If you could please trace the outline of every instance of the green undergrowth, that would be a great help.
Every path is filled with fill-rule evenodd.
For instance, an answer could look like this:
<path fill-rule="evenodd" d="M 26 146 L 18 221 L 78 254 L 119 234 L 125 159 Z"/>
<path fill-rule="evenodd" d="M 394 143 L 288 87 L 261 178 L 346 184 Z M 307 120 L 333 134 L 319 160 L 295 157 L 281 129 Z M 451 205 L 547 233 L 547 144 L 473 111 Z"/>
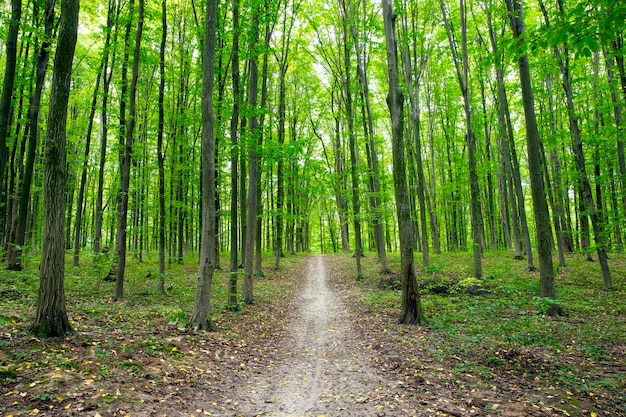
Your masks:
<path fill-rule="evenodd" d="M 6 409 L 23 412 L 44 402 L 55 409 L 69 410 L 70 403 L 90 394 L 105 402 L 99 405 L 104 411 L 109 394 L 112 402 L 125 403 L 123 384 L 143 378 L 150 390 L 165 389 L 178 380 L 186 380 L 187 370 L 192 368 L 198 351 L 208 353 L 217 361 L 214 368 L 204 370 L 216 379 L 221 370 L 219 361 L 227 354 L 234 357 L 239 345 L 252 333 L 273 326 L 281 319 L 285 301 L 290 299 L 296 287 L 296 276 L 306 256 L 293 256 L 282 259 L 280 272 L 273 271 L 273 256 L 269 254 L 264 258 L 265 276 L 256 278 L 254 288 L 255 304 L 251 306 L 240 304 L 236 310 L 227 306 L 228 260 L 225 256 L 221 261 L 223 269 L 216 271 L 213 278 L 212 319 L 221 331 L 217 333 L 195 333 L 188 326 L 195 295 L 198 269 L 196 256 L 192 253 L 180 263 L 167 264 L 165 279 L 165 294 L 158 291 L 159 276 L 157 255 L 155 251 L 152 256 L 142 261 L 129 256 L 124 287 L 124 301 L 112 302 L 115 283 L 105 281 L 111 261 L 106 255 L 83 254 L 78 268 L 71 265 L 71 254 L 67 256 L 65 285 L 68 316 L 76 334 L 63 339 L 39 339 L 28 334 L 28 328 L 34 319 L 39 281 L 37 260 L 34 256 L 26 258 L 24 271 L 0 271 L 0 395 L 0 415 Z M 73 393 L 71 398 L 56 393 L 61 383 L 83 389 L 85 393 Z M 238 285 L 240 294 L 244 274 L 239 269 Z"/>
<path fill-rule="evenodd" d="M 539 272 L 525 272 L 526 262 L 514 259 L 509 252 L 489 252 L 483 258 L 484 277 L 478 280 L 472 277 L 471 253 L 431 255 L 431 266 L 421 271 L 421 255 L 416 252 L 417 278 L 427 322 L 426 331 L 407 336 L 406 327 L 397 325 L 393 328 L 404 341 L 429 352 L 432 361 L 452 366 L 453 378 L 471 374 L 488 386 L 496 380 L 516 375 L 565 392 L 588 393 L 593 396 L 596 390 L 608 390 L 619 401 L 626 401 L 626 380 L 624 376 L 626 339 L 626 256 L 614 253 L 610 261 L 614 290 L 604 291 L 598 262 L 585 262 L 583 256 L 573 255 L 567 257 L 567 266 L 558 268 L 556 280 L 557 299 L 539 298 Z M 354 308 L 371 315 L 399 316 L 401 297 L 400 287 L 394 283 L 398 276 L 379 276 L 376 258 L 373 254 L 363 258 L 365 280 L 358 283 L 363 298 Z M 545 314 L 555 302 L 564 310 L 565 316 L 551 317 Z M 390 254 L 390 269 L 396 273 L 399 269 L 399 255 Z M 354 272 L 342 265 L 344 281 L 353 280 Z"/>

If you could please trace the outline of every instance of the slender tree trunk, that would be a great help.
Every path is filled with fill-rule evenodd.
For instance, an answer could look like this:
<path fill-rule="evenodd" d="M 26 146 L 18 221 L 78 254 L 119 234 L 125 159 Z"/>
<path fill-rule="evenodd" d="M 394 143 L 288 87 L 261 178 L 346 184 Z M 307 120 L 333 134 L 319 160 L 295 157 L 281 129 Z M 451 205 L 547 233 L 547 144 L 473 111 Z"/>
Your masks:
<path fill-rule="evenodd" d="M 87 179 L 87 174 L 89 163 L 89 157 L 93 124 L 98 98 L 98 93 L 100 86 L 102 66 L 101 66 L 97 75 L 93 95 L 87 130 L 85 141 L 85 147 L 81 177 L 79 188 L 79 192 L 76 209 L 76 217 L 74 233 L 73 264 L 75 266 L 79 266 L 80 259 L 81 237 L 83 217 L 83 205 L 85 190 Z"/>
<path fill-rule="evenodd" d="M 239 18 L 239 0 L 233 0 L 232 4 L 233 12 L 232 20 L 233 30 L 233 43 L 231 57 L 231 68 L 233 99 L 233 106 L 230 125 L 230 135 L 231 143 L 230 158 L 231 166 L 230 225 L 230 251 L 228 304 L 231 309 L 238 309 L 238 291 L 237 287 L 238 269 L 238 209 L 238 159 L 239 155 L 238 142 L 238 135 L 239 115 L 241 102 L 239 58 L 239 39 L 240 35 Z"/>
<path fill-rule="evenodd" d="M 363 279 L 361 260 L 363 253 L 362 244 L 360 202 L 359 182 L 357 173 L 358 163 L 358 159 L 356 145 L 356 139 L 354 129 L 354 122 L 352 96 L 352 86 L 350 72 L 350 55 L 348 45 L 347 20 L 345 15 L 343 21 L 343 57 L 344 61 L 343 88 L 344 102 L 346 114 L 349 143 L 351 184 L 352 197 L 353 219 L 355 238 L 355 250 L 354 257 L 356 261 L 357 271 L 356 279 L 359 280 Z"/>
<path fill-rule="evenodd" d="M 364 135 L 367 141 L 366 146 L 368 158 L 370 191 L 371 195 L 370 200 L 370 205 L 372 209 L 374 228 L 374 234 L 377 252 L 381 268 L 381 273 L 386 274 L 390 272 L 387 263 L 387 257 L 385 247 L 385 241 L 382 218 L 380 191 L 380 183 L 378 163 L 378 154 L 376 144 L 374 140 L 374 127 L 370 101 L 369 86 L 367 71 L 367 64 L 364 55 L 366 51 L 362 51 L 357 32 L 356 23 L 357 19 L 352 0 L 349 0 L 348 11 L 346 8 L 345 1 L 341 0 L 345 18 L 350 20 L 350 30 L 353 39 L 360 85 L 361 89 L 362 107 L 365 111 L 365 115 L 363 123 Z M 365 12 L 366 3 L 363 3 L 364 11 Z"/>
<path fill-rule="evenodd" d="M 425 193 L 426 185 L 422 158 L 421 129 L 420 86 L 419 86 L 423 68 L 417 68 L 418 73 L 414 76 L 413 73 L 413 66 L 411 62 L 409 47 L 409 40 L 407 39 L 405 46 L 401 48 L 404 66 L 404 71 L 411 110 L 410 115 L 413 137 L 413 142 L 415 147 L 413 154 L 417 167 L 417 194 L 419 206 L 420 223 L 421 231 L 420 235 L 421 239 L 422 265 L 424 269 L 430 267 L 426 200 Z M 403 24 L 403 35 L 409 37 L 408 26 L 405 15 L 402 20 Z M 422 65 L 427 61 L 423 58 Z"/>
<path fill-rule="evenodd" d="M 8 247 L 7 256 L 7 270 L 22 270 L 21 260 L 22 248 L 25 243 L 28 216 L 34 167 L 37 151 L 37 145 L 39 133 L 40 104 L 48 66 L 50 45 L 54 24 L 54 0 L 47 0 L 44 12 L 44 39 L 38 52 L 35 83 L 35 89 L 30 103 L 28 127 L 28 148 L 26 162 L 20 188 L 20 194 L 17 221 L 13 238 Z"/>
<path fill-rule="evenodd" d="M 245 243 L 245 252 L 244 267 L 245 273 L 243 285 L 243 299 L 246 304 L 252 304 L 254 300 L 253 292 L 254 276 L 254 255 L 257 219 L 257 192 L 260 182 L 259 166 L 260 154 L 259 144 L 261 133 L 258 127 L 258 118 L 253 114 L 249 119 L 248 126 L 249 130 L 248 147 L 248 161 L 249 181 L 247 203 L 247 211 Z M 260 10 L 257 6 L 252 12 L 252 20 L 253 33 L 248 48 L 251 55 L 249 59 L 249 106 L 256 111 L 258 100 L 258 57 L 256 51 L 259 35 L 259 18 Z"/>
<path fill-rule="evenodd" d="M 167 4 L 166 0 L 162 0 L 161 8 L 162 18 L 162 28 L 159 61 L 159 72 L 160 78 L 159 82 L 158 113 L 157 151 L 159 184 L 158 192 L 159 198 L 158 233 L 159 271 L 158 291 L 165 294 L 165 247 L 166 241 L 165 237 L 166 219 L 165 188 L 165 173 L 163 148 L 164 126 L 164 114 L 165 74 L 165 53 L 167 38 Z"/>
<path fill-rule="evenodd" d="M 556 298 L 551 243 L 552 239 L 548 208 L 544 188 L 541 163 L 540 140 L 535 114 L 533 94 L 528 57 L 525 53 L 518 58 L 518 67 L 524 108 L 528 156 L 530 177 L 536 228 L 536 234 L 540 266 L 540 297 Z M 505 0 L 508 8 L 510 21 L 514 37 L 517 41 L 519 46 L 523 48 L 526 41 L 525 35 L 523 10 L 521 4 L 514 0 Z M 553 304 L 548 312 L 551 316 L 561 314 L 561 308 Z"/>
<path fill-rule="evenodd" d="M 466 126 L 466 137 L 469 167 L 470 193 L 471 203 L 470 208 L 473 242 L 473 257 L 474 275 L 477 279 L 482 277 L 482 218 L 480 204 L 480 193 L 478 177 L 476 166 L 476 142 L 472 120 L 472 114 L 469 93 L 469 70 L 467 48 L 467 32 L 466 21 L 465 0 L 460 0 L 461 20 L 461 55 L 459 55 L 458 48 L 449 20 L 448 13 L 442 0 L 440 0 L 440 4 L 457 74 L 457 76 L 463 98 Z"/>
<path fill-rule="evenodd" d="M 44 212 L 44 230 L 40 271 L 40 279 L 36 315 L 29 332 L 42 337 L 62 337 L 73 331 L 66 314 L 64 283 L 65 268 L 64 263 L 65 254 L 64 235 L 65 194 L 66 146 L 66 131 L 67 109 L 71 85 L 72 64 L 77 36 L 79 5 L 79 0 L 62 0 L 58 40 L 55 58 L 45 146 L 45 170 L 44 199 L 46 208 Z"/>
<path fill-rule="evenodd" d="M 102 252 L 102 235 L 104 207 L 103 203 L 104 181 L 108 133 L 108 103 L 111 79 L 112 77 L 112 69 L 109 71 L 108 59 L 105 59 L 103 71 L 103 92 L 100 121 L 101 125 L 100 154 L 96 199 L 94 237 L 93 244 L 93 249 L 96 254 Z M 114 20 L 106 24 L 111 26 L 118 20 L 120 9 L 119 3 L 114 0 L 109 0 L 109 11 L 115 10 L 114 16 L 109 15 L 109 19 Z M 117 44 L 117 28 L 112 36 L 114 36 L 112 45 Z M 115 48 L 113 49 L 111 62 L 115 62 Z"/>
<path fill-rule="evenodd" d="M 393 179 L 400 233 L 401 260 L 402 300 L 402 312 L 399 323 L 421 325 L 425 323 L 425 318 L 422 311 L 420 296 L 416 281 L 414 258 L 414 240 L 409 207 L 403 138 L 404 130 L 403 110 L 404 100 L 399 84 L 396 41 L 394 24 L 395 16 L 392 9 L 391 0 L 382 0 L 383 16 L 385 31 L 387 58 L 389 93 L 387 97 L 387 102 L 390 110 L 392 126 Z"/>
<path fill-rule="evenodd" d="M 594 202 L 590 183 L 586 170 L 586 166 L 581 137 L 581 132 L 577 117 L 575 112 L 573 100 L 573 93 L 569 71 L 569 53 L 566 45 L 563 52 L 555 45 L 554 53 L 560 68 L 562 77 L 562 84 L 565 94 L 570 126 L 573 152 L 576 160 L 576 166 L 580 180 L 583 201 L 586 206 L 587 212 L 591 221 L 596 243 L 596 250 L 603 278 L 604 289 L 608 290 L 612 288 L 612 280 L 608 264 L 608 258 L 606 252 L 606 246 L 603 227 L 601 220 Z M 550 24 L 545 6 L 542 0 L 540 4 L 548 29 L 550 30 Z M 558 0 L 559 11 L 564 14 L 561 0 Z"/>
<path fill-rule="evenodd" d="M 10 124 L 10 115 L 12 107 L 12 101 L 17 60 L 17 42 L 21 17 L 22 5 L 22 0 L 11 0 L 11 18 L 7 35 L 5 68 L 2 92 L 0 99 L 0 238 L 4 237 L 5 230 L 6 198 L 4 194 L 6 179 L 6 162 L 8 158 L 7 140 Z"/>
<path fill-rule="evenodd" d="M 203 54 L 202 105 L 202 193 L 202 225 L 198 279 L 193 311 L 190 322 L 191 327 L 199 330 L 212 331 L 217 329 L 210 318 L 211 310 L 212 281 L 214 269 L 215 237 L 210 235 L 215 231 L 214 224 L 216 218 L 214 201 L 215 197 L 215 142 L 213 104 L 214 65 L 215 51 L 217 0 L 207 0 L 206 9 L 204 48 Z"/>
<path fill-rule="evenodd" d="M 120 123 L 120 129 L 125 128 L 124 136 L 120 137 L 120 188 L 118 192 L 118 216 L 116 240 L 117 254 L 117 262 L 116 281 L 114 301 L 123 301 L 123 290 L 126 262 L 127 240 L 127 228 L 130 174 L 133 141 L 136 113 L 136 93 L 139 70 L 140 51 L 143 26 L 144 0 L 139 0 L 138 18 L 135 41 L 132 73 L 129 94 L 129 100 L 128 123 Z M 127 37 L 129 37 L 132 24 L 133 4 L 135 0 L 131 0 L 130 14 L 127 29 Z M 120 106 L 120 113 L 125 112 L 125 106 Z M 122 98 L 122 104 L 126 103 Z"/>

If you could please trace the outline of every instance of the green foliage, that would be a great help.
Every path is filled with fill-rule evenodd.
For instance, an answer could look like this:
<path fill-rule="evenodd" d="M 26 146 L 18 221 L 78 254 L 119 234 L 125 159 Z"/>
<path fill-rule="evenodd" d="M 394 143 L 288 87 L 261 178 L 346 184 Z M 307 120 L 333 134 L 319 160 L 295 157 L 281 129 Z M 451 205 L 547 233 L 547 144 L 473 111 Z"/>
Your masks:
<path fill-rule="evenodd" d="M 487 384 L 502 373 L 534 378 L 561 390 L 577 392 L 604 389 L 614 392 L 624 389 L 624 378 L 603 377 L 597 380 L 595 368 L 596 364 L 620 363 L 625 338 L 626 316 L 621 298 L 625 295 L 623 277 L 614 291 L 606 292 L 599 290 L 602 284 L 598 264 L 585 262 L 578 256 L 570 256 L 557 278 L 557 300 L 539 297 L 539 274 L 524 272 L 525 264 L 513 259 L 510 253 L 485 253 L 485 279 L 466 278 L 469 253 L 433 255 L 434 271 L 419 278 L 422 301 L 431 331 L 412 338 L 414 343 L 426 349 L 432 346 L 434 361 L 456 364 L 453 368 L 454 379 L 462 380 L 468 374 Z M 365 280 L 358 284 L 364 299 L 356 307 L 365 314 L 380 316 L 397 314 L 401 293 L 379 288 L 375 261 L 366 256 L 364 266 Z M 626 276 L 626 257 L 614 253 L 612 260 L 615 276 Z M 546 314 L 553 305 L 564 308 L 568 315 L 556 319 Z M 391 270 L 399 269 L 397 254 L 391 254 L 390 261 Z M 480 290 L 478 296 L 467 288 Z M 405 332 L 401 329 L 388 329 L 392 332 Z"/>

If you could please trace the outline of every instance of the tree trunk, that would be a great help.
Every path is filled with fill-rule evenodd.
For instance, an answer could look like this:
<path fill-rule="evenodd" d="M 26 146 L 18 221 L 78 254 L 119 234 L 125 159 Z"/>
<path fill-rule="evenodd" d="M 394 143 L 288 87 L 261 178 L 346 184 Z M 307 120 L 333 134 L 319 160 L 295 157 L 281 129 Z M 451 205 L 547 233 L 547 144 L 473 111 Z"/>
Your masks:
<path fill-rule="evenodd" d="M 472 120 L 472 114 L 469 93 L 469 78 L 468 74 L 469 70 L 467 48 L 467 34 L 465 4 L 465 0 L 460 0 L 461 20 L 461 54 L 459 57 L 458 47 L 449 20 L 448 13 L 442 0 L 439 0 L 450 45 L 456 70 L 458 80 L 463 98 L 463 103 L 465 115 L 466 129 L 466 139 L 468 155 L 469 169 L 470 193 L 471 202 L 470 211 L 473 241 L 473 257 L 474 277 L 478 278 L 482 278 L 482 218 L 479 198 L 480 198 L 479 184 L 476 166 L 476 142 Z"/>
<path fill-rule="evenodd" d="M 238 291 L 237 287 L 238 275 L 238 213 L 238 159 L 239 155 L 238 144 L 238 132 L 239 116 L 241 101 L 240 85 L 239 52 L 239 38 L 240 34 L 239 19 L 239 0 L 233 0 L 232 6 L 233 10 L 232 24 L 233 26 L 233 43 L 231 57 L 231 68 L 233 99 L 233 106 L 230 125 L 230 137 L 231 141 L 230 158 L 231 167 L 230 222 L 230 250 L 228 304 L 231 309 L 238 309 Z"/>
<path fill-rule="evenodd" d="M 414 247 L 413 229 L 410 216 L 407 186 L 403 137 L 404 131 L 403 109 L 404 99 L 399 87 L 397 56 L 397 50 L 394 25 L 395 17 L 392 10 L 391 0 L 382 0 L 383 15 L 386 42 L 389 92 L 387 100 L 391 115 L 392 127 L 393 177 L 397 211 L 400 233 L 402 296 L 402 314 L 399 323 L 408 324 L 424 324 L 425 320 L 422 310 L 419 292 L 416 281 L 413 251 Z"/>
<path fill-rule="evenodd" d="M 139 0 L 138 18 L 133 57 L 133 64 L 129 96 L 128 123 L 125 119 L 125 98 L 123 98 L 120 107 L 121 118 L 120 123 L 120 130 L 126 129 L 120 139 L 120 184 L 118 194 L 118 216 L 116 237 L 117 259 L 116 281 L 114 301 L 122 301 L 125 270 L 126 262 L 128 209 L 131 161 L 136 112 L 136 90 L 139 71 L 140 50 L 143 26 L 144 0 Z M 134 0 L 131 0 L 126 36 L 130 38 Z M 125 79 L 125 65 L 122 69 L 123 84 Z M 123 61 L 127 62 L 127 56 Z M 127 47 L 129 42 L 126 42 Z"/>
<path fill-rule="evenodd" d="M 407 39 L 401 53 L 403 58 L 405 81 L 407 85 L 411 110 L 410 114 L 411 126 L 411 131 L 413 135 L 413 143 L 415 147 L 413 154 L 417 167 L 417 194 L 418 200 L 421 231 L 420 235 L 421 239 L 422 265 L 423 269 L 430 267 L 426 201 L 425 194 L 426 185 L 422 157 L 421 132 L 421 127 L 420 88 L 420 80 L 426 60 L 426 58 L 422 56 L 422 67 L 417 69 L 417 74 L 413 75 L 413 67 L 410 56 L 409 45 L 409 39 Z M 403 24 L 403 35 L 407 37 L 409 36 L 408 24 L 405 15 L 402 20 Z"/>
<path fill-rule="evenodd" d="M 356 261 L 357 271 L 356 279 L 360 281 L 363 277 L 361 262 L 361 258 L 363 255 L 361 229 L 361 223 L 359 183 L 357 173 L 358 161 L 354 128 L 353 104 L 352 104 L 350 56 L 348 45 L 348 38 L 346 16 L 343 17 L 343 60 L 344 58 L 343 90 L 344 102 L 346 114 L 349 143 L 351 183 L 353 216 L 353 221 L 355 237 L 355 250 L 354 257 Z"/>
<path fill-rule="evenodd" d="M 243 285 L 243 299 L 246 304 L 252 304 L 254 300 L 253 292 L 254 276 L 254 264 L 255 258 L 254 254 L 256 233 L 257 201 L 257 192 L 260 182 L 259 166 L 260 154 L 259 143 L 261 136 L 256 115 L 252 114 L 249 118 L 248 126 L 249 130 L 248 145 L 248 163 L 249 181 L 247 201 L 247 209 L 244 268 L 245 273 Z M 259 35 L 259 17 L 260 11 L 259 7 L 255 7 L 252 12 L 252 34 L 248 49 L 251 55 L 249 59 L 249 106 L 256 111 L 258 100 L 258 57 L 256 51 Z"/>
<path fill-rule="evenodd" d="M 536 235 L 540 267 L 540 297 L 556 298 L 551 248 L 552 239 L 548 208 L 544 188 L 541 163 L 540 139 L 536 120 L 528 57 L 525 53 L 518 58 L 518 65 L 525 118 L 527 149 L 536 228 Z M 510 21 L 514 37 L 520 47 L 525 47 L 525 36 L 523 11 L 520 3 L 515 0 L 505 0 L 508 8 Z M 559 306 L 553 304 L 547 314 L 554 315 L 562 314 Z"/>
<path fill-rule="evenodd" d="M 7 270 L 22 270 L 21 258 L 22 248 L 25 243 L 29 206 L 31 197 L 30 193 L 33 180 L 34 165 L 36 157 L 39 132 L 40 104 L 48 65 L 50 44 L 54 25 L 54 0 L 47 0 L 44 12 L 44 38 L 38 53 L 36 70 L 35 89 L 30 103 L 28 127 L 28 150 L 20 190 L 18 213 L 14 236 L 8 247 L 7 256 Z"/>
<path fill-rule="evenodd" d="M 357 72 L 359 76 L 362 103 L 361 106 L 365 111 L 363 125 L 368 159 L 369 173 L 370 204 L 372 211 L 374 227 L 374 237 L 382 274 L 387 274 L 390 272 L 387 264 L 387 259 L 381 209 L 380 184 L 378 162 L 378 154 L 376 144 L 374 140 L 374 128 L 373 119 L 370 102 L 369 85 L 367 73 L 367 63 L 358 38 L 356 26 L 356 18 L 352 0 L 349 0 L 349 10 L 346 10 L 345 1 L 342 0 L 345 18 L 350 20 L 350 29 L 353 39 L 355 52 L 357 60 Z M 367 3 L 364 3 L 364 14 Z"/>
<path fill-rule="evenodd" d="M 102 252 L 102 239 L 103 217 L 104 206 L 103 203 L 104 181 L 108 133 L 108 103 L 110 87 L 112 75 L 112 68 L 109 73 L 108 60 L 105 60 L 103 71 L 103 92 L 100 121 L 101 125 L 100 154 L 95 213 L 95 221 L 93 245 L 93 249 L 96 254 Z M 106 23 L 111 26 L 118 20 L 120 9 L 119 3 L 114 0 L 109 0 L 109 11 L 115 10 L 114 16 L 108 15 L 113 20 Z M 117 44 L 117 28 L 113 34 L 114 38 L 112 44 L 113 45 Z M 113 49 L 111 62 L 115 62 L 115 48 L 111 48 Z"/>
<path fill-rule="evenodd" d="M 45 171 L 44 196 L 45 205 L 44 216 L 44 230 L 40 271 L 40 280 L 35 321 L 31 327 L 30 332 L 41 337 L 63 337 L 72 331 L 66 312 L 64 285 L 65 264 L 64 219 L 65 210 L 66 131 L 67 110 L 71 85 L 72 64 L 77 36 L 79 5 L 79 0 L 61 0 L 61 16 L 56 54 L 55 59 L 46 135 L 44 167 Z"/>
<path fill-rule="evenodd" d="M 213 102 L 213 93 L 216 26 L 217 0 L 207 0 L 206 9 L 205 32 L 203 56 L 202 101 L 202 194 L 202 225 L 198 279 L 194 304 L 190 324 L 194 329 L 209 331 L 217 330 L 211 319 L 211 305 L 212 281 L 214 269 L 213 263 L 215 250 L 214 246 L 216 241 L 215 237 L 210 234 L 214 232 L 215 212 L 215 207 L 213 203 L 215 199 L 215 148 Z"/>
<path fill-rule="evenodd" d="M 570 126 L 573 152 L 576 160 L 576 165 L 581 185 L 582 197 L 592 224 L 596 246 L 596 250 L 603 278 L 604 289 L 608 290 L 612 288 L 612 280 L 608 264 L 603 226 L 594 203 L 591 187 L 587 173 L 579 123 L 575 112 L 573 100 L 573 93 L 569 71 L 569 51 L 565 45 L 563 53 L 556 45 L 553 50 L 561 71 L 562 79 L 562 84 L 565 94 Z M 550 24 L 544 3 L 540 0 L 540 6 L 545 19 L 549 31 L 550 29 Z M 563 14 L 563 6 L 561 0 L 558 0 L 559 11 Z"/>
<path fill-rule="evenodd" d="M 165 188 L 165 173 L 163 148 L 164 126 L 164 104 L 165 82 L 166 77 L 165 70 L 165 53 L 167 38 L 167 7 L 166 0 L 162 0 L 161 10 L 162 14 L 162 28 L 159 59 L 159 73 L 160 77 L 159 84 L 158 107 L 158 117 L 157 148 L 158 170 L 159 184 L 158 188 L 159 202 L 158 225 L 159 278 L 158 285 L 158 291 L 165 294 L 165 247 L 166 241 L 165 237 L 166 219 Z"/>
<path fill-rule="evenodd" d="M 11 7 L 12 11 L 7 36 L 5 69 L 2 89 L 2 93 L 0 97 L 0 238 L 4 238 L 6 205 L 5 202 L 6 197 L 4 194 L 6 179 L 6 162 L 8 158 L 8 152 L 6 143 L 10 125 L 10 115 L 11 111 L 17 60 L 17 38 L 18 38 L 22 7 L 21 0 L 11 0 Z"/>

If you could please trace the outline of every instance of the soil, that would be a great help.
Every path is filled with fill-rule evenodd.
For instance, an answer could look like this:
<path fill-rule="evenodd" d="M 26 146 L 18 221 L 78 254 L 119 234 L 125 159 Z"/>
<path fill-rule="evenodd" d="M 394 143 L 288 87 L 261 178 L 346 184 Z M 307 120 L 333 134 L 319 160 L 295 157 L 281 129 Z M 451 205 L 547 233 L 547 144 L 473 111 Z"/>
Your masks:
<path fill-rule="evenodd" d="M 58 340 L 39 340 L 28 335 L 24 323 L 7 328 L 0 336 L 0 416 L 88 416 L 92 417 L 145 416 L 311 416 L 315 417 L 360 416 L 615 416 L 626 415 L 621 397 L 613 391 L 598 388 L 588 392 L 567 392 L 552 386 L 532 369 L 548 369 L 555 360 L 580 368 L 587 366 L 575 357 L 555 358 L 539 351 L 519 350 L 493 353 L 502 355 L 504 365 L 510 359 L 525 366 L 522 371 L 504 366 L 490 369 L 488 377 L 458 371 L 465 359 L 440 356 L 437 347 L 446 343 L 437 332 L 419 327 L 399 325 L 392 314 L 373 314 L 363 308 L 362 293 L 356 281 L 345 277 L 345 258 L 319 255 L 306 258 L 303 269 L 296 271 L 281 270 L 268 277 L 268 289 L 287 283 L 294 284 L 293 298 L 287 295 L 247 307 L 243 313 L 220 312 L 215 323 L 225 331 L 214 333 L 193 333 L 183 326 L 170 323 L 158 314 L 146 315 L 129 303 L 108 305 L 106 310 L 74 312 L 73 322 L 82 324 L 78 335 Z M 584 371 L 599 373 L 626 374 L 623 360 Z"/>
<path fill-rule="evenodd" d="M 241 411 L 243 415 L 266 416 L 382 416 L 409 415 L 412 406 L 402 399 L 395 383 L 382 375 L 375 369 L 370 352 L 354 330 L 351 317 L 341 300 L 327 284 L 327 275 L 324 257 L 312 256 L 307 260 L 303 287 L 295 303 L 298 307 L 294 315 L 288 320 L 280 348 L 277 352 L 278 362 L 273 366 L 253 373 L 239 392 L 241 399 Z"/>

